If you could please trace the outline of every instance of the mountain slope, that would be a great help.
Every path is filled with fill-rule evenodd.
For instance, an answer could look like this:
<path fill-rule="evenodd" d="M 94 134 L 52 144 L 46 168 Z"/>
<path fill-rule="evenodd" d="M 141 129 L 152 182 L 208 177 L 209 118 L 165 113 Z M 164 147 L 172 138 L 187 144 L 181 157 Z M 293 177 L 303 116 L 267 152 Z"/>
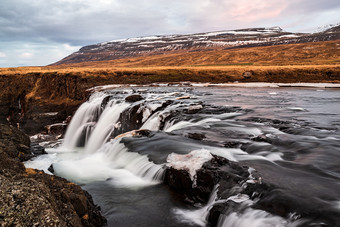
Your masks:
<path fill-rule="evenodd" d="M 303 43 L 325 41 L 340 39 L 340 30 L 338 25 L 321 32 L 311 34 L 305 33 L 292 33 L 283 31 L 280 27 L 262 28 L 256 28 L 233 30 L 185 35 L 156 36 L 146 37 L 132 38 L 121 40 L 116 40 L 83 47 L 78 51 L 55 63 L 55 65 L 96 61 L 103 61 L 142 56 L 158 55 L 166 53 L 193 52 L 248 47 L 277 45 L 299 43 Z"/>

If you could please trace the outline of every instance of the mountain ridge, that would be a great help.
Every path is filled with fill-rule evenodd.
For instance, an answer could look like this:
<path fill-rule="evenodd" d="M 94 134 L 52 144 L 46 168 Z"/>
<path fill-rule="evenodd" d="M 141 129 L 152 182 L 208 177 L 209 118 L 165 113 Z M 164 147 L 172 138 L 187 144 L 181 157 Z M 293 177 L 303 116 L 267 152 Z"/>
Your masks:
<path fill-rule="evenodd" d="M 95 44 L 82 47 L 76 52 L 51 65 L 56 65 L 97 61 L 103 61 L 134 57 L 139 56 L 146 56 L 155 55 L 178 52 L 191 52 L 211 50 L 242 48 L 248 47 L 267 46 L 300 43 L 327 41 L 340 39 L 340 25 L 338 24 L 321 32 L 313 33 L 294 33 L 285 31 L 278 26 L 272 27 L 249 28 L 233 30 L 228 30 L 180 35 L 160 35 L 114 40 Z"/>

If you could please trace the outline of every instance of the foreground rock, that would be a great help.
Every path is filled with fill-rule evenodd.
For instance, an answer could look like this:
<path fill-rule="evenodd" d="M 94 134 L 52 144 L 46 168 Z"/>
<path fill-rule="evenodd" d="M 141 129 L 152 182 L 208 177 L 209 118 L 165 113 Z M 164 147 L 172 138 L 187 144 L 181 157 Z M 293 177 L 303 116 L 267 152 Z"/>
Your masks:
<path fill-rule="evenodd" d="M 105 225 L 106 221 L 101 215 L 98 207 L 94 204 L 90 195 L 78 186 L 62 178 L 55 176 L 46 174 L 42 171 L 31 169 L 26 169 L 23 164 L 19 161 L 21 157 L 16 149 L 27 145 L 28 137 L 24 137 L 24 134 L 12 127 L 5 125 L 0 125 L 0 129 L 1 135 L 0 140 L 0 144 L 8 144 L 11 146 L 1 146 L 0 151 L 0 201 L 2 201 L 0 208 L 0 226 L 101 226 Z"/>

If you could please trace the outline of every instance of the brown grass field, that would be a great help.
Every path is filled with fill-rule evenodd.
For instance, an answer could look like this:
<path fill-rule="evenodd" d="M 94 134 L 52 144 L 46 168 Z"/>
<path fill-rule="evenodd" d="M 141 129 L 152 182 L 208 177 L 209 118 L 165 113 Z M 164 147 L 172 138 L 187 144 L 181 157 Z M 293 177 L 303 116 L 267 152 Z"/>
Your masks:
<path fill-rule="evenodd" d="M 24 97 L 23 101 L 26 105 L 28 115 L 33 117 L 34 113 L 64 111 L 67 115 L 88 98 L 89 89 L 95 86 L 111 84 L 130 84 L 173 83 L 187 81 L 207 83 L 250 82 L 265 82 L 288 83 L 306 82 L 315 83 L 340 83 L 340 40 L 328 42 L 285 45 L 280 46 L 260 47 L 194 52 L 183 52 L 146 56 L 102 62 L 90 62 L 68 65 L 34 67 L 0 68 L 0 119 L 6 119 L 9 107 L 17 105 L 17 101 L 20 97 Z"/>
<path fill-rule="evenodd" d="M 0 68 L 0 75 L 8 76 L 13 75 L 19 76 L 52 74 L 57 75 L 70 75 L 83 77 L 95 77 L 103 79 L 106 78 L 111 82 L 122 83 L 134 83 L 141 84 L 159 82 L 176 82 L 180 81 L 213 82 L 218 83 L 239 81 L 246 82 L 324 82 L 340 83 L 340 40 L 335 41 L 258 47 L 231 49 L 218 49 L 210 51 L 183 52 L 176 52 L 159 55 L 142 56 L 108 61 L 88 62 L 73 64 L 67 64 L 54 66 L 32 67 L 4 68 Z M 246 78 L 243 76 L 245 72 L 251 72 L 251 77 Z"/>

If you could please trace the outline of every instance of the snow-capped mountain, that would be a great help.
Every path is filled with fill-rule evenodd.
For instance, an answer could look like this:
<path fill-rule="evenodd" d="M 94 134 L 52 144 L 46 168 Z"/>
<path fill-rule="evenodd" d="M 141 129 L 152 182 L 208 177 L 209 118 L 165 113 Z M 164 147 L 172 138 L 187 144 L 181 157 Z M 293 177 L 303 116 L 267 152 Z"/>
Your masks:
<path fill-rule="evenodd" d="M 100 61 L 111 60 L 130 57 L 150 55 L 161 54 L 172 52 L 184 51 L 189 52 L 233 48 L 275 45 L 323 41 L 340 39 L 339 25 L 328 28 L 322 32 L 314 33 L 294 33 L 283 31 L 280 27 L 260 28 L 251 28 L 247 29 L 231 30 L 183 35 L 154 36 L 131 38 L 100 43 L 83 47 L 78 51 L 68 56 L 55 64 L 63 64 L 84 62 L 93 61 Z"/>

